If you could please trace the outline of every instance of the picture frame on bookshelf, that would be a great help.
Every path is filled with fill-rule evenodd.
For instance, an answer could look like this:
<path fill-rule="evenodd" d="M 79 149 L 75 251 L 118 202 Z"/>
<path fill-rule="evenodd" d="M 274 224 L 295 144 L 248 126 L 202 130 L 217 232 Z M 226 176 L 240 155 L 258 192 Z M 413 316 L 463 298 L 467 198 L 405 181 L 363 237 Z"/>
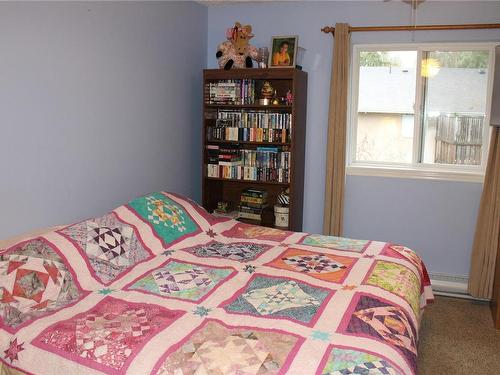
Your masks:
<path fill-rule="evenodd" d="M 290 35 L 286 36 L 273 36 L 271 42 L 271 53 L 269 59 L 269 67 L 274 68 L 291 68 L 295 67 L 296 60 L 298 47 L 298 35 Z"/>

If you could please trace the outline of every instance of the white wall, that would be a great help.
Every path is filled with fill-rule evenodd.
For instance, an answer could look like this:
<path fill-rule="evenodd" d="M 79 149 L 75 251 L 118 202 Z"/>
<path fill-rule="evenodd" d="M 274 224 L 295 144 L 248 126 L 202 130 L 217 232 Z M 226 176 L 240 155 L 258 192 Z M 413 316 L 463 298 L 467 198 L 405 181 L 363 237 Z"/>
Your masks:
<path fill-rule="evenodd" d="M 0 239 L 35 228 L 70 222 L 102 214 L 136 196 L 159 190 L 176 191 L 196 198 L 200 196 L 200 154 L 201 82 L 206 53 L 207 10 L 205 6 L 190 2 L 137 3 L 127 2 L 88 2 L 18 3 L 0 3 Z"/>

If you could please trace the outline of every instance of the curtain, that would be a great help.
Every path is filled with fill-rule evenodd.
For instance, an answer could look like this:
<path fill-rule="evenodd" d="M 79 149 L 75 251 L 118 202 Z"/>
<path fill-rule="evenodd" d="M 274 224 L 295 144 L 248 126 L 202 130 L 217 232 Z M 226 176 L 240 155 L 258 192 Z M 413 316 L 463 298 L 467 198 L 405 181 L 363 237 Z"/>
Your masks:
<path fill-rule="evenodd" d="M 500 245 L 499 241 L 500 235 L 500 127 L 492 127 L 491 141 L 483 190 L 480 205 L 473 246 L 470 272 L 468 290 L 472 296 L 480 298 L 491 298 L 495 273 L 495 265 Z"/>
<path fill-rule="evenodd" d="M 344 23 L 337 23 L 335 26 L 333 60 L 332 65 L 330 89 L 327 146 L 327 158 L 324 215 L 323 232 L 328 235 L 341 236 L 343 229 L 343 211 L 344 201 L 345 167 L 347 120 L 347 106 L 350 42 L 349 25 Z"/>

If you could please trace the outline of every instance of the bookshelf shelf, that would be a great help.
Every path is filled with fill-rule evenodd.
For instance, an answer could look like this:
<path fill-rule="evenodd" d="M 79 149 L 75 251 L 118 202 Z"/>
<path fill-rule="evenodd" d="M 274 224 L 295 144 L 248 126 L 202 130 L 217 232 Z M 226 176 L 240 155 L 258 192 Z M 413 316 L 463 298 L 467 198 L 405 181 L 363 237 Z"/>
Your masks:
<path fill-rule="evenodd" d="M 250 184 L 271 185 L 279 185 L 285 187 L 289 186 L 291 184 L 287 182 L 266 181 L 259 181 L 240 179 L 219 178 L 213 177 L 204 177 L 208 180 L 223 181 L 241 183 Z"/>
<path fill-rule="evenodd" d="M 245 141 L 238 141 L 216 140 L 207 140 L 207 143 L 212 144 L 241 144 L 246 145 L 267 146 L 276 146 L 291 147 L 291 143 L 289 142 L 285 143 L 279 142 L 267 142 Z"/>
<path fill-rule="evenodd" d="M 302 231 L 306 121 L 307 83 L 307 73 L 296 69 L 256 69 L 235 69 L 231 70 L 207 69 L 203 71 L 203 93 L 202 142 L 203 146 L 202 179 L 203 206 L 210 212 L 217 208 L 217 202 L 227 202 L 231 209 L 237 209 L 242 193 L 245 189 L 265 190 L 267 194 L 267 206 L 262 212 L 262 219 L 258 221 L 246 219 L 240 221 L 274 228 L 274 206 L 277 202 L 277 197 L 285 189 L 289 188 L 289 225 L 287 230 Z M 258 101 L 264 81 L 269 81 L 278 98 L 284 97 L 289 89 L 293 95 L 293 103 L 289 105 L 259 105 Z M 214 101 L 229 101 L 245 104 L 213 104 Z M 252 180 L 256 177 L 269 180 L 258 181 Z M 225 138 L 246 140 L 223 140 Z M 218 96 L 220 91 L 226 96 Z M 232 96 L 227 96 L 225 90 Z"/>
<path fill-rule="evenodd" d="M 292 110 L 293 106 L 287 105 L 270 105 L 248 104 L 206 104 L 206 108 L 234 109 L 236 110 L 241 109 L 246 109 L 267 110 L 271 111 L 276 110 Z"/>

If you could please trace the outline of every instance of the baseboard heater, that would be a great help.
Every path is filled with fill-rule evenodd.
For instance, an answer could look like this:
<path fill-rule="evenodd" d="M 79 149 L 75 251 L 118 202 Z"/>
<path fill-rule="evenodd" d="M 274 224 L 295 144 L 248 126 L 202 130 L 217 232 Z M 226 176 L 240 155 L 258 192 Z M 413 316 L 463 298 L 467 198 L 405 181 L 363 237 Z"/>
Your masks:
<path fill-rule="evenodd" d="M 463 298 L 473 298 L 467 293 L 468 277 L 463 275 L 454 275 L 442 273 L 429 273 L 433 290 L 435 294 L 440 295 L 446 295 L 455 296 Z"/>
<path fill-rule="evenodd" d="M 437 295 L 459 298 L 467 299 L 482 303 L 488 302 L 491 300 L 487 299 L 476 298 L 467 293 L 468 285 L 468 277 L 463 275 L 455 275 L 440 273 L 429 273 L 434 294 Z"/>

